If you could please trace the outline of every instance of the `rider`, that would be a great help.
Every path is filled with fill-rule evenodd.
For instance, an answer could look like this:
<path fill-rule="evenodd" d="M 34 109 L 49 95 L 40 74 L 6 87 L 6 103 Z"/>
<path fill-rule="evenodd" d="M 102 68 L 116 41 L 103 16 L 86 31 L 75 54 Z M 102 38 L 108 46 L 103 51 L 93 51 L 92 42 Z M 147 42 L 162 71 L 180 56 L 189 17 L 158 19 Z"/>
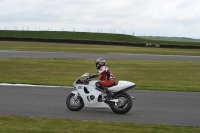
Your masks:
<path fill-rule="evenodd" d="M 106 94 L 107 92 L 107 96 L 111 95 L 111 93 L 108 89 L 107 87 L 110 87 L 114 85 L 115 83 L 115 78 L 114 76 L 108 68 L 109 67 L 105 66 L 105 61 L 103 58 L 100 58 L 96 59 L 96 68 L 100 70 L 96 73 L 88 77 L 91 79 L 92 78 L 98 77 L 100 74 L 101 76 L 99 80 L 100 81 L 97 81 L 95 85 L 100 89 L 104 91 Z"/>

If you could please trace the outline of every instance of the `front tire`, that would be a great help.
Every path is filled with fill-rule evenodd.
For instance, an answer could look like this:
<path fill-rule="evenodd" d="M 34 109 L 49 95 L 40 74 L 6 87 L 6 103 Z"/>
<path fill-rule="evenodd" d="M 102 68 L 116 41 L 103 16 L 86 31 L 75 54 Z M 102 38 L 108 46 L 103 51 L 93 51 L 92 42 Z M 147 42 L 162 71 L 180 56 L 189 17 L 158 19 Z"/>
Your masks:
<path fill-rule="evenodd" d="M 117 114 L 124 114 L 128 112 L 132 107 L 132 99 L 129 94 L 125 93 L 118 93 L 120 94 L 116 94 L 113 98 L 114 99 L 118 99 L 119 101 L 119 102 L 111 104 L 110 106 L 112 111 L 116 113 Z"/>
<path fill-rule="evenodd" d="M 68 108 L 72 111 L 77 111 L 81 110 L 84 106 L 84 103 L 81 97 L 79 96 L 75 97 L 75 94 L 71 93 L 70 93 L 66 100 L 66 104 Z"/>

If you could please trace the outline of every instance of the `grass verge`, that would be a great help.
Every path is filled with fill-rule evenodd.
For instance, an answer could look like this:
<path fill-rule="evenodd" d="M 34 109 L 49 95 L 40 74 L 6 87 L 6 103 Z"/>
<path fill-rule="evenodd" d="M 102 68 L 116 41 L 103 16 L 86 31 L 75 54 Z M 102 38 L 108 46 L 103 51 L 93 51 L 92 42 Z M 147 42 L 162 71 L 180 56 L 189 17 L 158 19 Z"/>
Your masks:
<path fill-rule="evenodd" d="M 200 62 L 192 62 L 170 61 L 143 61 L 125 60 L 127 61 L 119 60 L 107 60 L 107 65 L 111 70 L 115 76 L 117 81 L 120 80 L 126 80 L 131 81 L 136 83 L 137 85 L 136 89 L 145 90 L 157 90 L 180 91 L 195 91 L 200 92 L 200 69 Z M 95 66 L 93 60 L 73 59 L 0 59 L 0 82 L 11 83 L 21 83 L 38 84 L 51 85 L 68 86 L 72 86 L 74 80 L 85 72 L 92 74 L 96 72 Z"/>
<path fill-rule="evenodd" d="M 104 53 L 102 54 L 109 53 L 115 53 L 134 54 L 149 54 L 168 55 L 183 55 L 200 56 L 200 49 L 183 49 L 155 48 L 132 47 L 128 46 L 117 46 L 105 45 L 107 46 L 101 45 L 97 45 L 77 44 L 71 44 L 55 43 L 51 43 L 31 42 L 20 42 L 4 41 L 0 41 L 0 50 L 12 50 L 31 51 L 43 51 L 54 52 L 73 52 L 92 53 Z"/>
<path fill-rule="evenodd" d="M 19 37 L 36 38 L 40 38 L 63 39 L 71 39 L 90 40 L 94 40 L 107 41 L 111 41 L 116 42 L 114 41 L 126 42 L 143 43 L 162 44 L 166 44 L 175 45 L 173 44 L 180 45 L 200 45 L 200 42 L 188 42 L 166 41 L 150 40 L 130 35 L 118 34 L 101 33 L 97 33 L 79 32 L 75 32 L 63 31 L 65 32 L 59 31 L 18 31 L 0 30 L 0 36 L 7 37 Z"/>
<path fill-rule="evenodd" d="M 198 133 L 200 132 L 200 128 L 194 127 L 185 127 L 177 126 L 161 125 L 137 124 L 131 123 L 109 122 L 84 121 L 74 120 L 52 119 L 38 118 L 18 117 L 4 116 L 0 116 L 0 132 L 5 133 L 95 133 L 122 133 L 120 132 L 127 133 L 179 133 Z"/>

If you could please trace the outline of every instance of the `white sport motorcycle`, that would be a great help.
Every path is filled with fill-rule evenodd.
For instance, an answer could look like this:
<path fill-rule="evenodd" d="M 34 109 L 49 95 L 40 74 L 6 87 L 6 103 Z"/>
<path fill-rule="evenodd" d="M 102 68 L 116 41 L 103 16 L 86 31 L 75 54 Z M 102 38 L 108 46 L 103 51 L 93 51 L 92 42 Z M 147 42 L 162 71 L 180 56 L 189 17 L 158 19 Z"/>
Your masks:
<path fill-rule="evenodd" d="M 128 112 L 132 107 L 132 99 L 134 99 L 134 97 L 126 93 L 126 92 L 136 86 L 137 85 L 133 83 L 128 81 L 124 81 L 120 80 L 118 83 L 118 84 L 108 88 L 108 90 L 112 93 L 111 97 L 107 98 L 106 97 L 106 92 L 105 94 L 102 90 L 97 88 L 95 84 L 98 81 L 96 80 L 88 80 L 89 73 L 85 73 L 75 81 L 73 85 L 76 90 L 72 91 L 69 95 L 66 100 L 66 104 L 68 108 L 72 111 L 78 111 L 82 109 L 83 107 L 96 108 L 111 108 L 112 111 L 118 114 L 124 114 Z"/>

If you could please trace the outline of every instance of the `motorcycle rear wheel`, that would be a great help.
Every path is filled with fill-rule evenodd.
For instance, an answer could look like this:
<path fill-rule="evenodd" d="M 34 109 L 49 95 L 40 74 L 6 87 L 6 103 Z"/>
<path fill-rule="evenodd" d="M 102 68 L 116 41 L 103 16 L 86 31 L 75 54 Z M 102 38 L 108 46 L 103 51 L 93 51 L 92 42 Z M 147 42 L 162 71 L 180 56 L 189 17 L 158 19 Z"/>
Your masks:
<path fill-rule="evenodd" d="M 116 95 L 112 98 L 114 99 L 118 99 L 119 101 L 119 102 L 111 104 L 110 106 L 112 111 L 116 113 L 117 114 L 124 114 L 128 112 L 132 107 L 132 101 L 133 101 L 129 94 L 125 93 L 120 93 Z"/>
<path fill-rule="evenodd" d="M 66 100 L 66 104 L 68 108 L 72 111 L 77 111 L 81 110 L 84 106 L 84 103 L 81 97 L 79 96 L 78 95 L 76 99 L 75 96 L 75 94 L 71 93 L 71 95 L 70 93 Z"/>

